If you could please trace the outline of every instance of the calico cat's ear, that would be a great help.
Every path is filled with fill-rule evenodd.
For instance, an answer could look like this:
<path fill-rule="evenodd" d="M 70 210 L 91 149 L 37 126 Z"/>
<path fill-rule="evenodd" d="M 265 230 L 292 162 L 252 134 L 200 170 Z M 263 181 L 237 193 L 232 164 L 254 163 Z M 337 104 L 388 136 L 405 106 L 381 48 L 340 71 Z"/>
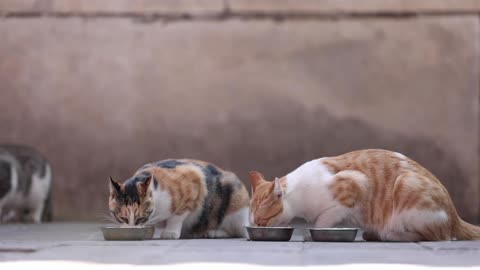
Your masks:
<path fill-rule="evenodd" d="M 152 181 L 153 176 L 149 176 L 145 181 L 139 183 L 138 187 L 141 195 L 145 195 L 147 192 L 149 188 Z"/>
<path fill-rule="evenodd" d="M 255 192 L 256 187 L 261 183 L 265 181 L 264 178 L 264 177 L 261 173 L 254 171 L 249 172 L 251 184 L 252 190 L 252 192 Z"/>
<path fill-rule="evenodd" d="M 117 182 L 110 176 L 109 178 L 110 180 L 110 193 L 117 192 L 115 193 L 120 193 L 121 189 L 120 184 Z"/>

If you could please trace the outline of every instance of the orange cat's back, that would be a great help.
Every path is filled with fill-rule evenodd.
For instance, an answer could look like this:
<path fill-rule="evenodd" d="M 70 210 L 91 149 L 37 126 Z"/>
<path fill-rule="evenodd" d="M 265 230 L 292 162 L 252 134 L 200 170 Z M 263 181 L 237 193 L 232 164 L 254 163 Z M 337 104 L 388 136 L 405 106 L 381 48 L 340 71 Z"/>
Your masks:
<path fill-rule="evenodd" d="M 373 228 L 377 230 L 390 230 L 400 223 L 412 220 L 411 216 L 417 215 L 432 216 L 433 221 L 442 222 L 443 226 L 437 226 L 433 231 L 426 224 L 420 234 L 426 239 L 450 239 L 455 233 L 459 219 L 447 190 L 433 174 L 416 162 L 399 153 L 383 150 L 370 149 L 351 152 L 335 157 L 322 158 L 321 162 L 335 175 L 348 175 L 348 171 L 359 172 L 365 177 L 344 177 L 333 182 L 330 188 L 333 197 L 344 205 L 361 207 L 362 211 L 361 219 L 367 228 Z"/>

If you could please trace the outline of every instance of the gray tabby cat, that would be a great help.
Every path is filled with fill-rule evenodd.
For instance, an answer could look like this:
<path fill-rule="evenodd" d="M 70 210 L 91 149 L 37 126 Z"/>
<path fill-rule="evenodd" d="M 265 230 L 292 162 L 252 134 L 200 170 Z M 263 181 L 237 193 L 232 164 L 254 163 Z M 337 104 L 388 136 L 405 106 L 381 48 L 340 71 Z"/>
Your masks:
<path fill-rule="evenodd" d="M 50 165 L 44 157 L 35 150 L 29 147 L 17 145 L 0 145 L 0 223 L 11 221 L 30 222 L 39 223 L 43 221 L 51 221 L 52 217 L 51 200 L 52 173 Z"/>

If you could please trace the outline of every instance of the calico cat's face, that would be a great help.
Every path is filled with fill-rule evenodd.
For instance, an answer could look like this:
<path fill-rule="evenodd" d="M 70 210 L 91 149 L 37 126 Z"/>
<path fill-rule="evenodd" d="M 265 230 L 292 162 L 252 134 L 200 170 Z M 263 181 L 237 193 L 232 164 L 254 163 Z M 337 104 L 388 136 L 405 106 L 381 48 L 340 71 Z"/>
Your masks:
<path fill-rule="evenodd" d="M 257 172 L 251 172 L 250 177 L 252 189 L 252 196 L 250 208 L 250 223 L 259 226 L 274 226 L 282 223 L 282 216 L 284 209 L 283 202 L 282 189 L 280 179 L 276 179 L 273 181 L 266 181 L 263 176 L 263 175 Z"/>
<path fill-rule="evenodd" d="M 137 226 L 144 225 L 150 218 L 154 210 L 154 204 L 151 184 L 152 178 L 150 177 L 144 181 L 128 181 L 123 184 L 121 184 L 110 178 L 110 185 L 109 208 L 111 214 L 115 219 L 118 222 L 123 225 Z"/>

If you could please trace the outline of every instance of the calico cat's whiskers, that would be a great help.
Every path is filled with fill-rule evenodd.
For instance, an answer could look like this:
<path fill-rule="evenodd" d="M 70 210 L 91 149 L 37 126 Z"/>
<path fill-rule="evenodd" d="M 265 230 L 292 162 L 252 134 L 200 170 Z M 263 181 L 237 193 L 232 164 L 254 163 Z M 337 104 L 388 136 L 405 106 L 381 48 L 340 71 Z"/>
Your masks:
<path fill-rule="evenodd" d="M 108 222 L 110 226 L 111 225 L 119 225 L 120 223 L 113 217 L 107 214 L 97 214 L 95 218 L 102 222 Z"/>
<path fill-rule="evenodd" d="M 161 216 L 156 216 L 154 217 L 149 219 L 144 225 L 154 225 L 156 223 L 160 220 Z"/>

